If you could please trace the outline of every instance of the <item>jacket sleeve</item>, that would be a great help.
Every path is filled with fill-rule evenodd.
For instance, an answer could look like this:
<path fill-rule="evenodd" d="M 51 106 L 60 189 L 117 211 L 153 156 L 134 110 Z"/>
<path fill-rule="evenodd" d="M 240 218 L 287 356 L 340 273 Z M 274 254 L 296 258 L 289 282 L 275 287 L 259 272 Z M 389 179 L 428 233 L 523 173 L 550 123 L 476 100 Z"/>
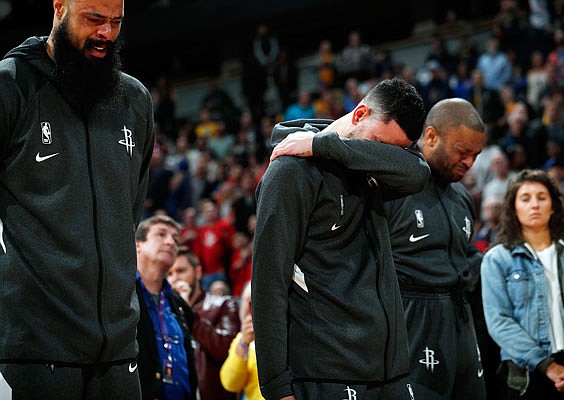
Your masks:
<path fill-rule="evenodd" d="M 341 139 L 336 132 L 323 132 L 314 136 L 312 147 L 313 156 L 319 158 L 333 160 L 351 170 L 364 172 L 374 177 L 383 194 L 385 200 L 390 200 L 402 197 L 422 190 L 430 177 L 430 169 L 420 153 L 411 149 L 404 149 L 398 146 L 383 143 L 364 139 Z"/>
<path fill-rule="evenodd" d="M 228 355 L 223 364 L 220 370 L 220 381 L 225 390 L 235 393 L 241 392 L 245 387 L 247 383 L 247 361 L 239 356 L 236 352 L 236 348 L 242 335 L 239 333 L 232 341 L 228 353 Z"/>
<path fill-rule="evenodd" d="M 0 161 L 6 156 L 5 152 L 7 149 L 15 128 L 21 107 L 25 106 L 25 100 L 23 94 L 16 84 L 14 77 L 16 73 L 15 69 L 16 65 L 14 60 L 5 60 L 0 63 L 0 153 Z"/>
<path fill-rule="evenodd" d="M 138 224 L 141 218 L 142 213 L 147 192 L 149 176 L 149 167 L 153 152 L 155 136 L 154 135 L 154 117 L 152 100 L 148 91 L 145 89 L 145 98 L 147 103 L 146 108 L 146 128 L 145 139 L 143 145 L 142 160 L 138 190 L 133 207 L 133 214 L 135 219 L 135 223 Z"/>
<path fill-rule="evenodd" d="M 197 313 L 195 313 L 194 322 L 192 326 L 192 335 L 206 353 L 219 363 L 223 362 L 227 356 L 229 347 L 233 339 L 239 330 L 240 326 L 237 306 L 233 299 L 227 299 L 221 306 L 221 317 L 217 324 L 213 325 L 209 319 L 203 318 Z"/>
<path fill-rule="evenodd" d="M 513 304 L 508 293 L 506 276 L 513 259 L 508 255 L 503 254 L 505 250 L 500 244 L 487 252 L 483 259 L 481 268 L 482 294 L 486 322 L 488 331 L 493 339 L 500 347 L 502 351 L 509 355 L 510 359 L 523 368 L 534 370 L 540 362 L 544 360 L 547 356 L 546 352 L 538 346 L 537 342 L 513 317 Z"/>
<path fill-rule="evenodd" d="M 259 379 L 263 396 L 268 400 L 291 395 L 290 374 L 287 363 L 288 353 L 287 345 L 288 337 L 288 292 L 292 279 L 294 264 L 298 258 L 303 246 L 310 214 L 316 198 L 315 171 L 311 166 L 314 160 L 291 157 L 282 157 L 272 162 L 261 180 L 257 189 L 257 219 L 253 249 L 252 282 L 252 311 Z"/>

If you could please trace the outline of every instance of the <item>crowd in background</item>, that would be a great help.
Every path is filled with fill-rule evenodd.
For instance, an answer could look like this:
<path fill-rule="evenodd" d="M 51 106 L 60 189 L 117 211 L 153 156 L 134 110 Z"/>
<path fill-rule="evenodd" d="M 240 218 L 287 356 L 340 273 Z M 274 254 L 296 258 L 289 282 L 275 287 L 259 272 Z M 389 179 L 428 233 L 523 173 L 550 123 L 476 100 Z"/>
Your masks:
<path fill-rule="evenodd" d="M 383 79 L 399 76 L 415 85 L 423 97 L 427 110 L 443 98 L 459 97 L 469 100 L 477 108 L 488 127 L 489 143 L 463 181 L 475 198 L 480 219 L 475 240 L 480 249 L 485 250 L 495 239 L 496 218 L 509 179 L 518 171 L 526 167 L 545 169 L 564 185 L 564 121 L 562 117 L 564 104 L 564 2 L 529 1 L 525 6 L 514 0 L 500 0 L 500 8 L 491 25 L 491 36 L 487 43 L 472 43 L 468 34 L 458 35 L 454 52 L 447 47 L 445 36 L 439 31 L 431 37 L 431 49 L 426 56 L 424 67 L 416 70 L 399 60 L 393 60 L 390 51 L 363 43 L 360 31 L 351 30 L 347 45 L 340 49 L 334 49 L 330 40 L 323 40 L 315 51 L 317 84 L 313 91 L 300 88 L 297 63 L 289 57 L 291 50 L 280 46 L 276 36 L 265 23 L 258 26 L 242 73 L 243 108 L 214 80 L 209 80 L 207 93 L 200 101 L 199 115 L 197 119 L 177 118 L 174 88 L 165 75 L 152 88 L 158 137 L 152 162 L 149 188 L 144 217 L 164 212 L 184 225 L 183 243 L 189 245 L 201 259 L 205 274 L 224 279 L 238 296 L 242 285 L 250 276 L 250 259 L 254 229 L 254 190 L 268 164 L 272 126 L 280 120 L 304 118 L 338 118 L 353 109 L 369 88 Z M 542 8 L 550 2 L 555 8 Z"/>

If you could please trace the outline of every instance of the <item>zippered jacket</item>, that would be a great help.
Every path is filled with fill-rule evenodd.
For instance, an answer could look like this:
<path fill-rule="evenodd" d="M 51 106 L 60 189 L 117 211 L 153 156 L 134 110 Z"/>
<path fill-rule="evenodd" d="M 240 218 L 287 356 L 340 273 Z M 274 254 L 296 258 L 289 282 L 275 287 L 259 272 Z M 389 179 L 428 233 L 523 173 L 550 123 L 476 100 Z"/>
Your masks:
<path fill-rule="evenodd" d="M 304 129 L 317 132 L 313 142 L 313 155 L 325 158 L 347 154 L 357 154 L 350 160 L 357 172 L 331 160 L 312 158 L 280 157 L 270 164 L 257 189 L 258 204 L 253 256 L 253 321 L 261 392 L 266 399 L 276 399 L 292 394 L 291 380 L 299 380 L 369 384 L 381 384 L 408 374 L 408 346 L 402 306 L 390 246 L 388 229 L 382 208 L 384 199 L 400 197 L 421 190 L 429 175 L 429 168 L 420 156 L 395 146 L 364 140 L 349 141 L 341 138 L 334 132 L 320 132 L 332 122 L 325 120 L 297 120 L 278 124 L 273 131 L 273 145 L 289 134 Z"/>
<path fill-rule="evenodd" d="M 389 224 L 393 251 L 400 287 L 408 287 L 425 290 L 456 290 L 462 293 L 472 291 L 476 288 L 479 280 L 479 269 L 482 256 L 472 243 L 474 228 L 475 214 L 473 201 L 469 192 L 460 182 L 446 183 L 432 173 L 423 190 L 411 196 L 386 203 L 384 207 Z"/>
<path fill-rule="evenodd" d="M 32 37 L 8 53 L 0 64 L 0 362 L 35 362 L 74 365 L 126 362 L 137 357 L 136 328 L 139 316 L 139 306 L 135 291 L 136 257 L 134 233 L 140 218 L 146 191 L 148 172 L 153 146 L 153 110 L 149 92 L 139 81 L 121 72 L 120 79 L 124 92 L 123 99 L 115 104 L 97 106 L 89 118 L 82 115 L 67 100 L 52 79 L 53 64 L 46 51 L 46 37 Z"/>

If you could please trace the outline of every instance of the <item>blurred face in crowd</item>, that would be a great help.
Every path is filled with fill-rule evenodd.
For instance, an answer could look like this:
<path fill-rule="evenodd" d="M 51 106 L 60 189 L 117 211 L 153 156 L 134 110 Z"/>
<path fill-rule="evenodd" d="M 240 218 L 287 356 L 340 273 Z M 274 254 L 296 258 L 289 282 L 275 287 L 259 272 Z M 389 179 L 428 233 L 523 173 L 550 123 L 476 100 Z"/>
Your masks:
<path fill-rule="evenodd" d="M 170 284 L 174 287 L 176 286 L 177 282 L 185 282 L 189 284 L 194 289 L 196 282 L 199 278 L 197 275 L 196 266 L 193 266 L 185 255 L 182 254 L 177 257 L 169 271 L 167 278 Z"/>
<path fill-rule="evenodd" d="M 174 262 L 177 254 L 178 248 L 177 243 L 179 235 L 178 229 L 175 226 L 160 222 L 149 227 L 145 241 L 137 241 L 137 248 L 138 256 L 146 259 L 155 264 L 163 266 L 164 269 L 168 270 Z"/>

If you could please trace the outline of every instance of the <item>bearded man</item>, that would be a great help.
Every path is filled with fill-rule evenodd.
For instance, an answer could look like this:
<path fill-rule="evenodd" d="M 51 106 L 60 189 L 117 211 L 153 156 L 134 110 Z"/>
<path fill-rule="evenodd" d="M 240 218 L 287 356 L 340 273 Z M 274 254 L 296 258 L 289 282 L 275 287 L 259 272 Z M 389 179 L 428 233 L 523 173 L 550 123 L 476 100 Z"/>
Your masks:
<path fill-rule="evenodd" d="M 140 309 L 135 291 L 136 257 L 134 232 L 140 218 L 148 180 L 148 169 L 153 147 L 153 110 L 149 92 L 140 82 L 120 71 L 117 41 L 124 15 L 124 0 L 53 0 L 54 15 L 52 31 L 48 37 L 31 37 L 8 53 L 0 64 L 0 397 L 9 392 L 13 399 L 140 399 L 137 359 L 136 329 Z"/>

